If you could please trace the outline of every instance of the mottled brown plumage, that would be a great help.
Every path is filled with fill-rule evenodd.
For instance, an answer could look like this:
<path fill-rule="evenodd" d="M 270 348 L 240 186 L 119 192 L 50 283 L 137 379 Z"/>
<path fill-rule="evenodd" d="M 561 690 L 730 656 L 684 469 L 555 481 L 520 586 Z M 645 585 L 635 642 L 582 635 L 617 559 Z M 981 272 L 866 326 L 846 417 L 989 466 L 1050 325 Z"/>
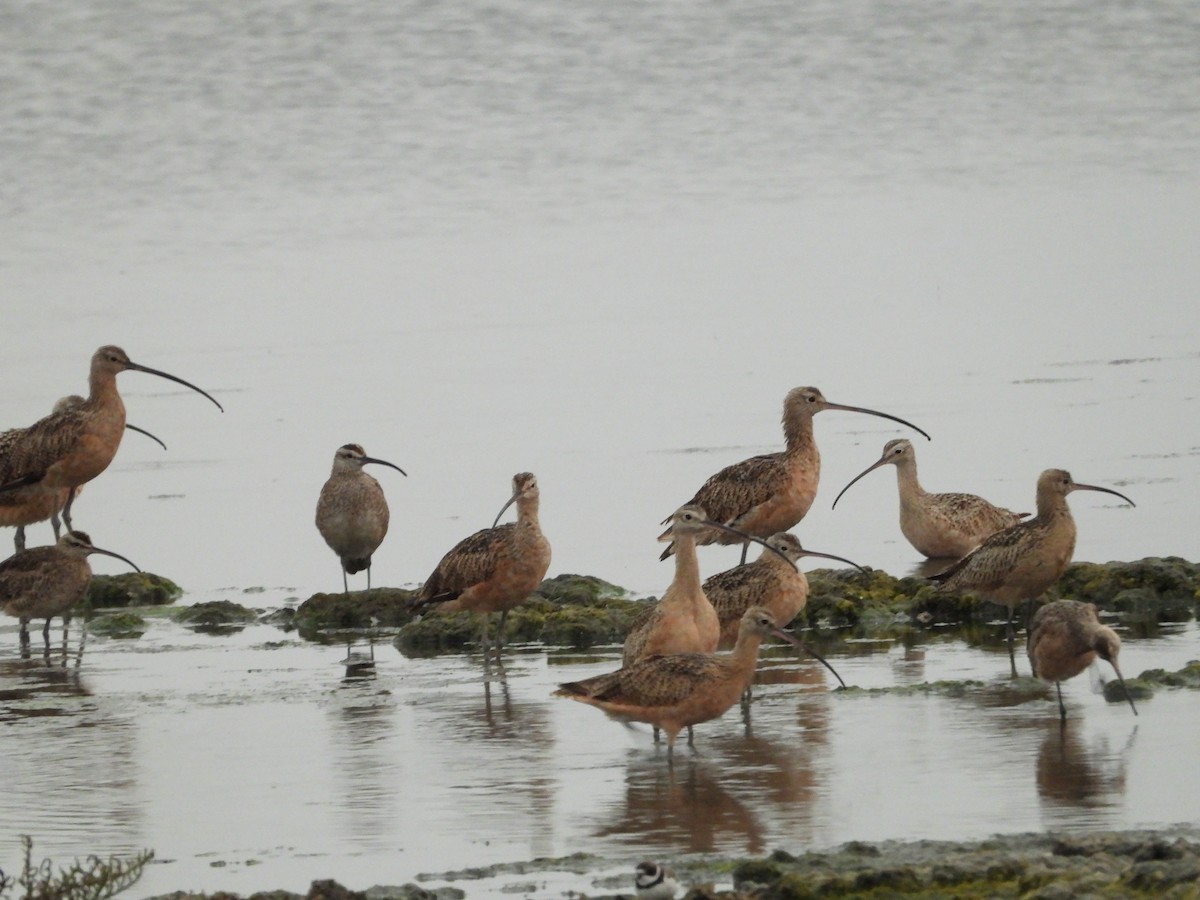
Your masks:
<path fill-rule="evenodd" d="M 125 407 L 116 386 L 116 374 L 128 370 L 146 372 L 184 385 L 202 394 L 220 408 L 220 404 L 203 390 L 173 375 L 132 362 L 121 348 L 109 345 L 98 349 L 92 356 L 89 378 L 89 395 L 81 405 L 45 417 L 27 428 L 19 429 L 6 451 L 0 454 L 0 493 L 29 486 L 50 492 L 69 491 L 62 514 L 67 526 L 71 527 L 70 511 L 75 489 L 94 478 L 106 469 L 115 455 L 125 430 Z"/>
<path fill-rule="evenodd" d="M 434 605 L 445 611 L 467 610 L 482 613 L 484 617 L 482 640 L 486 651 L 488 643 L 487 617 L 490 613 L 500 612 L 498 647 L 502 649 L 507 612 L 523 602 L 541 583 L 548 569 L 551 557 L 550 544 L 540 530 L 539 519 L 540 490 L 535 476 L 528 472 L 513 476 L 513 494 L 501 509 L 497 519 L 515 501 L 518 515 L 516 523 L 497 526 L 474 533 L 460 542 L 446 554 L 424 584 L 413 606 L 419 608 Z"/>
<path fill-rule="evenodd" d="M 720 717 L 737 701 L 753 679 L 761 640 L 769 634 L 796 644 L 795 638 L 778 628 L 769 610 L 755 607 L 747 611 L 742 620 L 739 639 L 730 654 L 688 653 L 649 657 L 617 671 L 581 681 L 561 684 L 556 694 L 594 706 L 619 719 L 648 723 L 666 732 L 669 758 L 678 733 L 684 728 Z"/>
<path fill-rule="evenodd" d="M 50 519 L 56 542 L 60 536 L 60 523 L 58 515 L 68 499 L 70 489 L 46 490 L 36 485 L 0 492 L 0 527 L 15 527 L 15 548 L 18 552 L 25 549 L 25 526 Z M 7 455 L 12 445 L 18 441 L 27 429 L 13 429 L 0 433 L 0 460 Z M 61 413 L 80 406 L 85 402 L 83 397 L 75 394 L 61 398 L 55 405 L 52 413 Z M 153 439 L 166 449 L 164 444 L 152 434 L 127 423 L 125 429 L 137 431 Z M 82 487 L 75 489 L 76 498 L 81 491 Z"/>
<path fill-rule="evenodd" d="M 1135 715 L 1137 711 L 1119 667 L 1120 638 L 1112 628 L 1100 623 L 1095 604 L 1071 600 L 1058 600 L 1041 607 L 1033 616 L 1030 627 L 1027 652 L 1035 676 L 1055 683 L 1061 718 L 1065 720 L 1066 713 L 1061 694 L 1061 682 L 1080 674 L 1099 657 L 1112 665 Z"/>
<path fill-rule="evenodd" d="M 336 451 L 330 476 L 321 489 L 316 510 L 315 522 L 318 530 L 331 549 L 338 555 L 343 574 L 344 590 L 348 593 L 347 573 L 353 574 L 365 569 L 367 573 L 367 589 L 370 590 L 371 559 L 387 533 L 389 522 L 389 510 L 382 488 L 377 480 L 363 471 L 365 464 L 378 464 L 390 467 L 406 475 L 398 466 L 384 460 L 367 456 L 362 446 L 357 444 L 345 444 Z"/>
<path fill-rule="evenodd" d="M 806 575 L 796 564 L 801 557 L 816 557 L 840 561 L 861 569 L 856 563 L 838 556 L 804 549 L 798 538 L 786 531 L 768 537 L 767 546 L 756 560 L 713 575 L 704 582 L 703 588 L 717 615 L 720 625 L 719 649 L 729 649 L 736 643 L 742 618 L 750 607 L 766 608 L 772 615 L 777 626 L 786 627 L 803 609 L 807 603 L 809 587 Z"/>
<path fill-rule="evenodd" d="M 1061 577 L 1072 559 L 1076 537 L 1076 527 L 1066 499 L 1068 494 L 1076 490 L 1098 491 L 1118 496 L 1132 506 L 1133 502 L 1119 492 L 1106 488 L 1076 483 L 1068 472 L 1060 469 L 1047 469 L 1040 474 L 1037 485 L 1037 517 L 1009 527 L 990 536 L 975 550 L 945 570 L 930 577 L 942 590 L 975 593 L 992 602 L 1006 606 L 1009 614 L 1007 632 L 1012 670 L 1016 675 L 1012 623 L 1014 608 L 1023 602 L 1036 600 Z"/>
<path fill-rule="evenodd" d="M 950 557 L 960 558 L 980 544 L 986 537 L 1027 517 L 1028 513 L 1019 514 L 997 507 L 977 495 L 965 493 L 931 493 L 924 490 L 918 481 L 915 449 L 908 439 L 897 439 L 886 442 L 880 459 L 850 481 L 834 499 L 833 508 L 851 486 L 870 472 L 888 464 L 896 466 L 900 503 L 900 528 L 906 539 L 923 555 L 930 558 Z"/>
<path fill-rule="evenodd" d="M 68 531 L 53 545 L 34 548 L 20 552 L 0 563 L 0 607 L 7 614 L 21 619 L 20 642 L 26 645 L 29 641 L 27 626 L 32 618 L 45 618 L 43 636 L 48 648 L 50 620 L 55 616 L 63 616 L 65 625 L 69 622 L 70 610 L 86 593 L 92 574 L 86 557 L 92 553 L 99 553 L 123 560 L 137 570 L 141 570 L 129 560 L 113 552 L 95 547 L 86 532 Z"/>
<path fill-rule="evenodd" d="M 813 415 L 829 409 L 864 413 L 896 421 L 928 436 L 915 425 L 886 413 L 828 402 L 816 387 L 797 387 L 785 397 L 782 420 L 786 446 L 784 451 L 750 458 L 720 470 L 706 481 L 688 503 L 704 508 L 712 520 L 734 527 L 749 535 L 762 539 L 794 527 L 807 513 L 816 495 L 820 472 L 820 455 L 813 437 Z M 726 532 L 711 528 L 697 539 L 699 544 L 732 544 L 740 541 Z M 674 551 L 669 545 L 663 558 Z M 746 548 L 744 544 L 742 559 L 744 563 Z"/>

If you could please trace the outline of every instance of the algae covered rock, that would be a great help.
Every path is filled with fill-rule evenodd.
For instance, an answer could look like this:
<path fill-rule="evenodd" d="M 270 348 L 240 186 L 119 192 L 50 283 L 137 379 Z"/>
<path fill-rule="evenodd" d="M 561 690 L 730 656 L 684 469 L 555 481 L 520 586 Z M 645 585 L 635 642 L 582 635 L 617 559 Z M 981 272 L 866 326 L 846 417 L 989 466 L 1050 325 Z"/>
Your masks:
<path fill-rule="evenodd" d="M 537 593 L 546 599 L 559 605 L 596 603 L 604 600 L 627 597 L 628 593 L 625 589 L 594 576 L 590 576 L 564 573 L 545 580 L 539 587 Z"/>
<path fill-rule="evenodd" d="M 199 631 L 211 631 L 217 633 L 226 633 L 238 629 L 257 618 L 258 612 L 227 600 L 200 603 L 178 610 L 171 616 L 175 621 Z"/>
<path fill-rule="evenodd" d="M 88 622 L 88 631 L 93 634 L 113 638 L 137 638 L 142 636 L 146 629 L 146 620 L 140 615 L 127 611 L 121 611 L 97 616 Z"/>
<path fill-rule="evenodd" d="M 183 595 L 182 589 L 172 581 L 162 576 L 147 572 L 130 572 L 117 575 L 96 575 L 92 579 L 86 596 L 78 608 L 87 615 L 92 609 L 161 605 L 173 603 Z"/>
<path fill-rule="evenodd" d="M 298 607 L 292 622 L 304 638 L 312 639 L 317 631 L 330 630 L 363 629 L 374 626 L 395 627 L 406 625 L 414 616 L 410 606 L 418 592 L 397 588 L 378 588 L 368 591 L 325 593 L 315 594 Z"/>
<path fill-rule="evenodd" d="M 1096 604 L 1099 609 L 1118 613 L 1135 621 L 1187 621 L 1195 615 L 1197 602 L 1200 602 L 1200 566 L 1179 557 L 1149 557 L 1141 560 L 1100 564 L 1087 562 L 1073 563 L 1056 585 L 1060 596 Z"/>

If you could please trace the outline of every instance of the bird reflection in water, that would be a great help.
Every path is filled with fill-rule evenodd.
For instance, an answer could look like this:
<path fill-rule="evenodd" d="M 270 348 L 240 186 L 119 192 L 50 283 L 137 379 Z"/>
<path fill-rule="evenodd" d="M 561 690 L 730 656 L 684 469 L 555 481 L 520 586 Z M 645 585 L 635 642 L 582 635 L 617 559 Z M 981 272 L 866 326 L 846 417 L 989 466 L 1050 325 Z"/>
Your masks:
<path fill-rule="evenodd" d="M 1080 813 L 1085 813 L 1089 823 L 1096 822 L 1096 810 L 1110 810 L 1115 820 L 1125 796 L 1127 769 L 1137 732 L 1137 725 L 1132 727 L 1123 747 L 1113 751 L 1107 734 L 1096 734 L 1090 740 L 1078 723 L 1056 720 L 1045 724 L 1045 733 L 1037 756 L 1036 775 L 1037 787 L 1043 810 L 1051 821 L 1047 824 L 1069 824 Z"/>
<path fill-rule="evenodd" d="M 58 716 L 63 711 L 57 707 L 40 703 L 36 706 L 27 705 L 24 701 L 37 699 L 43 701 L 50 697 L 62 698 L 91 696 L 91 691 L 84 685 L 79 669 L 79 658 L 82 653 L 82 644 L 77 652 L 69 653 L 64 649 L 61 657 L 47 646 L 41 653 L 32 654 L 28 646 L 21 647 L 21 657 L 0 660 L 0 722 L 39 716 Z"/>

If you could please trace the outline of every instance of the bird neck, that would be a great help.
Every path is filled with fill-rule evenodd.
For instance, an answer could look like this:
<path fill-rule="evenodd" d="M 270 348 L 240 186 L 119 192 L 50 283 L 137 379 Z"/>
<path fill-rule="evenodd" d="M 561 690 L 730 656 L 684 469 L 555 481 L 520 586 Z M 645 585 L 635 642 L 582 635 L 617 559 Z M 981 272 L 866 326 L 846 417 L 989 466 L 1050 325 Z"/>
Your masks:
<path fill-rule="evenodd" d="M 895 464 L 898 487 L 901 497 L 920 497 L 926 493 L 919 482 L 915 460 L 909 459 L 903 459 Z"/>
<path fill-rule="evenodd" d="M 118 411 L 123 419 L 125 411 L 123 402 L 117 389 L 115 373 L 101 369 L 93 369 L 89 374 L 89 395 L 84 402 L 84 406 L 93 408 L 100 407 Z"/>
<path fill-rule="evenodd" d="M 683 534 L 674 536 L 675 575 L 672 584 L 673 592 L 703 593 L 699 571 L 696 538 L 695 534 Z"/>
<path fill-rule="evenodd" d="M 1067 502 L 1066 495 L 1058 492 L 1042 491 L 1037 494 L 1037 518 L 1046 521 L 1061 519 L 1073 521 L 1071 513 Z"/>
<path fill-rule="evenodd" d="M 530 528 L 534 531 L 540 531 L 539 520 L 539 510 L 540 498 L 536 496 L 520 497 L 517 501 L 517 524 L 523 530 Z"/>
<path fill-rule="evenodd" d="M 748 685 L 755 669 L 762 640 L 762 635 L 748 628 L 741 627 L 735 645 L 727 658 L 731 667 L 743 677 Z"/>
<path fill-rule="evenodd" d="M 800 407 L 786 409 L 782 420 L 783 430 L 787 449 L 787 453 L 795 455 L 811 448 L 814 453 L 816 449 L 813 437 L 813 416 L 808 410 Z"/>

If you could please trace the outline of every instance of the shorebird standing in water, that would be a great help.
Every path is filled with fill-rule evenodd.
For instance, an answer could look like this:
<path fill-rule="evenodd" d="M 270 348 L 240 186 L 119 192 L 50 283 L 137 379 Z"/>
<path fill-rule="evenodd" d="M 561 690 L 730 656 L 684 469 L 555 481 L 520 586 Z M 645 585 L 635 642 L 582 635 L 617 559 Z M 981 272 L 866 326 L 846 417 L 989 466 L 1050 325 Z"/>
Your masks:
<path fill-rule="evenodd" d="M 203 395 L 223 411 L 221 405 L 207 393 L 194 385 L 168 373 L 134 363 L 121 348 L 107 344 L 92 355 L 89 378 L 89 395 L 81 405 L 46 417 L 19 431 L 0 456 L 0 493 L 33 486 L 45 491 L 56 492 L 66 489 L 68 493 L 61 515 L 68 528 L 72 527 L 70 512 L 77 488 L 96 477 L 106 469 L 115 455 L 125 430 L 126 410 L 116 385 L 116 374 L 130 370 L 152 374 L 181 384 Z"/>
<path fill-rule="evenodd" d="M 918 481 L 915 449 L 908 439 L 897 439 L 886 442 L 880 459 L 851 480 L 834 499 L 833 508 L 849 488 L 870 472 L 885 465 L 896 466 L 900 505 L 900 528 L 904 536 L 917 551 L 930 558 L 961 558 L 993 533 L 1017 523 L 1028 516 L 997 507 L 977 495 L 965 493 L 931 493 L 924 490 Z"/>
<path fill-rule="evenodd" d="M 1066 721 L 1066 712 L 1061 693 L 1061 682 L 1080 674 L 1099 657 L 1112 665 L 1135 715 L 1137 710 L 1119 667 L 1120 638 L 1112 628 L 1100 623 L 1095 604 L 1071 600 L 1057 600 L 1042 606 L 1034 615 L 1030 624 L 1027 652 L 1035 676 L 1055 683 L 1061 720 Z"/>
<path fill-rule="evenodd" d="M 445 555 L 425 582 L 412 607 L 416 609 L 434 605 L 445 611 L 472 610 L 483 615 L 482 643 L 485 659 L 489 650 L 488 617 L 493 612 L 500 612 L 497 643 L 497 655 L 502 651 L 508 611 L 526 600 L 538 587 L 544 578 L 551 559 L 551 546 L 540 529 L 539 518 L 540 492 L 536 476 L 524 471 L 512 477 L 513 493 L 497 515 L 493 527 L 479 531 L 462 540 Z M 506 509 L 514 502 L 517 506 L 517 522 L 503 525 L 497 524 Z"/>
<path fill-rule="evenodd" d="M 777 627 L 770 611 L 754 606 L 743 617 L 736 646 L 730 654 L 688 653 L 649 657 L 613 672 L 578 681 L 561 684 L 554 694 L 594 706 L 619 720 L 643 722 L 661 729 L 667 734 L 668 761 L 673 762 L 673 745 L 682 728 L 709 721 L 723 715 L 742 695 L 753 679 L 761 641 L 770 634 L 795 645 L 799 643 L 793 636 Z"/>
<path fill-rule="evenodd" d="M 49 630 L 52 617 L 62 616 L 64 620 L 64 641 L 70 618 L 70 611 L 86 594 L 93 573 L 86 557 L 95 552 L 122 560 L 137 571 L 141 571 L 132 561 L 114 552 L 95 547 L 87 533 L 68 530 L 55 545 L 32 548 L 18 553 L 0 563 L 0 606 L 6 614 L 20 618 L 20 643 L 24 646 L 29 644 L 28 624 L 31 619 L 45 619 L 43 634 L 45 645 L 49 650 Z"/>
<path fill-rule="evenodd" d="M 49 519 L 57 542 L 61 534 L 59 514 L 66 502 L 70 492 L 66 487 L 53 492 L 34 485 L 0 492 L 0 527 L 16 527 L 14 542 L 17 553 L 26 549 L 25 527 Z M 9 446 L 23 434 L 26 429 L 13 429 L 0 433 L 0 459 L 7 454 Z M 84 404 L 84 398 L 78 395 L 70 395 L 60 399 L 55 405 L 52 413 L 61 413 Z M 167 445 L 149 432 L 127 423 L 124 428 L 143 434 L 156 442 L 165 450 Z M 77 496 L 82 488 L 76 488 Z"/>
<path fill-rule="evenodd" d="M 1115 495 L 1133 506 L 1133 501 L 1114 490 L 1075 482 L 1069 473 L 1060 469 L 1047 469 L 1040 474 L 1037 485 L 1036 517 L 1009 527 L 990 536 L 975 550 L 942 572 L 930 577 L 942 590 L 977 593 L 987 600 L 1008 607 L 1006 632 L 1013 678 L 1017 675 L 1013 645 L 1013 618 L 1015 607 L 1027 601 L 1035 601 L 1062 576 L 1072 559 L 1076 540 L 1076 527 L 1066 499 L 1068 494 L 1077 490 L 1097 491 Z"/>
<path fill-rule="evenodd" d="M 784 402 L 782 423 L 786 444 L 784 451 L 752 457 L 722 469 L 707 480 L 689 502 L 704 509 L 712 520 L 737 529 L 760 540 L 794 527 L 807 513 L 816 495 L 820 472 L 820 455 L 813 436 L 813 417 L 823 410 L 839 410 L 862 413 L 892 420 L 911 428 L 929 438 L 923 430 L 904 420 L 883 412 L 829 402 L 816 387 L 797 387 L 788 393 Z M 745 562 L 748 544 L 725 531 L 711 529 L 698 538 L 698 543 L 743 544 L 741 562 Z M 662 555 L 664 559 L 674 551 L 669 545 Z"/>
<path fill-rule="evenodd" d="M 345 444 L 336 451 L 330 476 L 321 489 L 316 510 L 316 527 L 330 548 L 338 555 L 343 574 L 344 590 L 348 593 L 348 575 L 365 569 L 367 573 L 367 590 L 370 591 L 371 558 L 387 534 L 389 522 L 389 510 L 382 488 L 377 480 L 363 471 L 365 464 L 378 464 L 390 467 L 407 476 L 403 469 L 387 461 L 367 456 L 362 446 L 357 444 Z"/>

